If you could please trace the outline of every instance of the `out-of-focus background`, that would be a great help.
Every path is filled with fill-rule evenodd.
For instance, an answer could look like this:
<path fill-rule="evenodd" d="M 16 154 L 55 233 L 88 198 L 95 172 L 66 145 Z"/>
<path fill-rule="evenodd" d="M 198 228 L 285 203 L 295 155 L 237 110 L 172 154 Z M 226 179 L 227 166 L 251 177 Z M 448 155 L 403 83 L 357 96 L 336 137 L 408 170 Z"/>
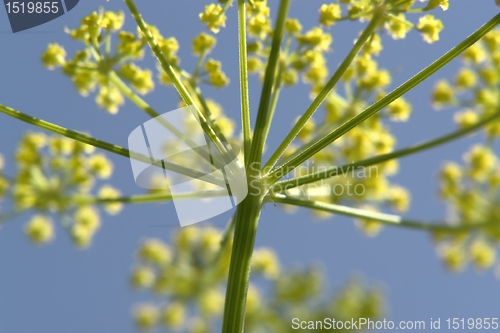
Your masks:
<path fill-rule="evenodd" d="M 134 303 L 150 299 L 149 295 L 131 291 L 128 278 L 135 250 L 141 239 L 154 236 L 167 241 L 178 226 L 173 204 L 128 205 L 120 215 L 105 218 L 89 250 L 77 251 L 59 228 L 55 241 L 41 248 L 32 245 L 23 234 L 23 226 L 29 216 L 23 215 L 7 223 L 0 229 L 0 333 L 60 332 L 135 332 L 129 314 Z M 255 245 L 275 248 L 284 266 L 323 263 L 330 290 L 334 290 L 353 274 L 359 274 L 371 283 L 380 283 L 384 288 L 390 308 L 387 318 L 394 321 L 458 318 L 498 317 L 500 305 L 500 284 L 491 270 L 480 275 L 471 268 L 461 274 L 454 275 L 446 271 L 437 257 L 429 235 L 418 231 L 386 227 L 377 238 L 368 239 L 357 230 L 350 219 L 339 216 L 323 221 L 316 221 L 307 210 L 301 209 L 293 215 L 289 215 L 269 203 L 263 211 Z M 24 32 L 11 34 L 5 10 L 0 10 L 0 103 L 29 114 L 75 130 L 90 132 L 92 136 L 127 147 L 127 137 L 134 128 L 149 118 L 129 101 L 116 116 L 97 108 L 93 97 L 84 98 L 77 94 L 69 79 L 57 71 L 48 71 L 42 67 L 39 57 L 49 43 L 57 42 L 65 47 L 71 57 L 80 45 L 63 32 L 63 26 L 76 27 L 84 16 L 101 6 L 108 10 L 127 10 L 124 1 L 83 0 L 71 12 L 51 22 Z M 498 12 L 493 0 L 470 1 L 460 0 L 451 2 L 449 11 L 435 10 L 433 14 L 441 18 L 445 27 L 439 42 L 428 45 L 415 30 L 403 41 L 395 41 L 383 34 L 384 49 L 379 57 L 380 65 L 393 73 L 392 88 L 401 84 L 465 38 Z M 463 153 L 481 137 L 474 136 L 401 160 L 400 173 L 392 180 L 412 190 L 412 204 L 407 217 L 424 220 L 441 220 L 446 217 L 446 208 L 437 197 L 437 170 L 446 160 L 460 161 Z M 175 36 L 181 44 L 179 54 L 184 68 L 193 69 L 196 59 L 191 53 L 191 39 L 207 27 L 199 22 L 198 15 L 209 1 L 138 1 L 138 6 L 146 21 L 157 26 L 165 37 Z M 390 124 L 401 147 L 449 132 L 455 128 L 452 111 L 436 111 L 431 108 L 429 94 L 434 82 L 439 78 L 452 76 L 460 64 L 457 59 L 405 96 L 413 103 L 414 110 L 408 123 Z M 212 56 L 222 61 L 224 70 L 232 83 L 222 91 L 204 87 L 206 94 L 222 104 L 226 113 L 239 120 L 239 85 L 237 35 L 237 10 L 234 5 L 228 12 L 227 26 L 217 35 L 218 41 Z M 293 120 L 310 104 L 307 86 L 299 85 L 282 91 L 268 142 L 267 156 L 279 144 L 293 124 Z M 23 133 L 37 128 L 0 114 L 0 153 L 6 157 L 6 174 L 14 172 L 12 161 L 17 142 Z M 344 22 L 333 25 L 333 52 L 327 55 L 331 73 L 349 50 L 361 27 L 359 23 Z M 135 185 L 128 159 L 107 154 L 116 166 L 111 183 L 125 194 L 135 194 L 144 191 Z M 306 30 L 317 24 L 319 7 L 325 1 L 293 0 L 290 11 L 291 17 L 299 17 Z M 145 99 L 161 113 L 178 108 L 178 99 L 174 89 L 158 85 Z M 251 77 L 250 106 L 254 122 L 261 87 L 257 77 Z M 208 222 L 222 228 L 233 212 L 228 212 Z M 148 50 L 140 66 L 155 69 L 154 60 Z M 125 30 L 136 30 L 131 18 L 127 14 Z M 272 9 L 276 9 L 278 1 L 272 0 Z"/>

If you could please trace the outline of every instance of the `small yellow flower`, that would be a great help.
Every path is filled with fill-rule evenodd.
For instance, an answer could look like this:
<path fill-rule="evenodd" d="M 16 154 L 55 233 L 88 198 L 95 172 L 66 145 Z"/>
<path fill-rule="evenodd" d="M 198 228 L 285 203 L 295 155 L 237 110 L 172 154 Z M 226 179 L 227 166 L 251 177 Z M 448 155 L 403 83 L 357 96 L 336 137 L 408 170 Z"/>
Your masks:
<path fill-rule="evenodd" d="M 120 106 L 124 105 L 124 100 L 123 96 L 119 90 L 113 86 L 101 86 L 99 93 L 96 98 L 96 102 L 99 106 L 107 111 L 112 114 L 116 114 L 118 111 Z"/>
<path fill-rule="evenodd" d="M 457 86 L 458 87 L 464 89 L 469 89 L 475 87 L 477 82 L 477 78 L 475 72 L 472 70 L 468 68 L 462 68 L 455 77 L 455 82 Z"/>
<path fill-rule="evenodd" d="M 25 232 L 30 239 L 32 241 L 37 244 L 43 244 L 48 242 L 53 239 L 54 235 L 54 227 L 52 221 L 47 217 L 39 215 L 35 215 L 28 223 L 25 228 Z"/>
<path fill-rule="evenodd" d="M 248 66 L 248 71 L 254 73 L 262 70 L 263 68 L 263 64 L 261 60 L 259 58 L 255 57 L 249 57 L 248 59 L 247 68 Z"/>
<path fill-rule="evenodd" d="M 252 260 L 252 270 L 257 272 L 261 272 L 266 278 L 271 279 L 275 279 L 278 277 L 280 270 L 280 264 L 278 258 L 276 254 L 272 249 L 266 248 L 262 248 L 255 250 Z"/>
<path fill-rule="evenodd" d="M 203 314 L 210 315 L 218 315 L 222 314 L 224 307 L 224 302 L 225 300 L 224 295 L 221 291 L 214 288 L 211 288 L 203 293 L 200 297 L 198 302 L 200 310 Z"/>
<path fill-rule="evenodd" d="M 209 82 L 217 88 L 221 88 L 229 84 L 229 77 L 228 79 L 224 72 L 220 71 L 214 71 L 216 72 L 211 72 L 209 75 Z"/>
<path fill-rule="evenodd" d="M 46 51 L 42 55 L 41 59 L 44 66 L 50 70 L 52 70 L 65 64 L 65 60 L 66 52 L 63 47 L 58 44 L 49 44 Z"/>
<path fill-rule="evenodd" d="M 224 14 L 221 15 L 222 7 L 217 4 L 212 4 L 205 6 L 205 12 L 199 14 L 200 20 L 202 23 L 206 23 L 208 25 L 208 29 L 216 33 L 220 32 L 220 27 L 225 27 L 226 15 Z"/>
<path fill-rule="evenodd" d="M 149 330 L 158 324 L 160 313 L 157 307 L 153 305 L 149 304 L 143 304 L 135 308 L 133 315 L 136 326 L 141 330 Z"/>
<path fill-rule="evenodd" d="M 186 307 L 180 302 L 170 302 L 166 307 L 163 314 L 163 323 L 168 327 L 172 329 L 176 329 L 182 326 L 182 325 L 186 319 L 187 313 Z"/>
<path fill-rule="evenodd" d="M 389 16 L 385 24 L 387 30 L 393 39 L 403 39 L 405 38 L 407 33 L 411 30 L 411 25 L 410 23 L 406 21 L 406 18 L 404 14 L 401 13 L 396 16 L 396 18 L 390 17 Z"/>
<path fill-rule="evenodd" d="M 154 271 L 150 268 L 146 267 L 138 267 L 133 270 L 131 277 L 131 285 L 135 288 L 148 288 L 154 285 L 156 278 Z"/>
<path fill-rule="evenodd" d="M 169 247 L 161 241 L 156 239 L 148 239 L 142 243 L 137 253 L 138 257 L 143 260 L 148 261 L 155 264 L 162 265 L 166 265 L 171 263 L 172 259 L 172 253 Z"/>
<path fill-rule="evenodd" d="M 103 14 L 103 15 L 99 21 L 99 24 L 101 27 L 109 29 L 111 31 L 117 31 L 121 29 L 124 23 L 125 17 L 123 10 L 115 13 L 115 12 L 108 11 Z"/>
<path fill-rule="evenodd" d="M 113 199 L 117 198 L 122 194 L 118 190 L 109 185 L 103 185 L 99 191 L 99 197 L 103 199 Z M 107 203 L 103 205 L 105 211 L 112 215 L 114 215 L 120 212 L 123 207 L 123 204 L 119 202 L 115 202 L 111 203 Z"/>
<path fill-rule="evenodd" d="M 75 223 L 84 227 L 88 229 L 93 232 L 100 227 L 100 217 L 98 211 L 94 207 L 90 206 L 83 206 L 78 208 L 75 212 L 74 217 Z"/>
<path fill-rule="evenodd" d="M 473 63 L 474 64 L 479 64 L 485 61 L 487 57 L 487 54 L 481 44 L 477 43 L 476 43 L 463 52 L 462 56 L 464 60 L 464 61 Z"/>
<path fill-rule="evenodd" d="M 321 25 L 329 27 L 333 25 L 337 20 L 341 18 L 341 8 L 339 4 L 333 4 L 333 3 L 329 5 L 325 4 L 323 4 L 320 8 L 320 16 L 319 21 Z"/>
<path fill-rule="evenodd" d="M 294 34 L 298 33 L 302 30 L 302 26 L 299 21 L 298 19 L 294 19 L 288 18 L 285 23 L 285 31 L 293 35 Z"/>
<path fill-rule="evenodd" d="M 90 157 L 88 161 L 91 171 L 96 174 L 96 176 L 102 179 L 108 179 L 111 175 L 113 171 L 113 166 L 112 162 L 103 154 L 99 153 L 91 156 Z"/>
<path fill-rule="evenodd" d="M 445 247 L 442 252 L 442 255 L 444 262 L 449 269 L 456 272 L 463 270 L 467 262 L 467 258 L 463 246 L 460 244 L 452 244 Z"/>
<path fill-rule="evenodd" d="M 479 118 L 478 116 L 474 111 L 470 110 L 464 110 L 466 111 L 459 112 L 455 114 L 454 119 L 457 124 L 459 128 L 466 128 L 471 126 L 478 122 Z"/>
<path fill-rule="evenodd" d="M 214 47 L 216 43 L 216 39 L 215 37 L 204 32 L 202 32 L 194 39 L 193 40 L 192 45 L 193 53 L 198 56 L 204 53 L 210 52 L 210 50 Z"/>
<path fill-rule="evenodd" d="M 468 163 L 469 167 L 469 171 L 472 177 L 476 179 L 480 180 L 484 179 L 487 175 L 493 168 L 496 162 L 496 157 L 491 150 L 487 147 L 479 145 L 475 145 L 465 156 L 464 158 Z"/>
<path fill-rule="evenodd" d="M 394 101 L 388 105 L 387 110 L 388 115 L 390 116 L 392 120 L 397 121 L 407 121 L 411 113 L 412 109 L 412 108 L 411 104 L 407 102 L 404 98 L 399 98 Z"/>
<path fill-rule="evenodd" d="M 393 186 L 389 188 L 388 196 L 388 200 L 389 202 L 397 211 L 402 212 L 406 212 L 408 209 L 410 203 L 410 199 L 411 195 L 409 191 L 402 187 L 398 186 Z"/>
<path fill-rule="evenodd" d="M 473 263 L 475 264 L 478 269 L 487 269 L 491 267 L 495 262 L 496 256 L 496 252 L 494 247 L 482 240 L 476 240 L 472 245 L 470 249 L 471 254 Z"/>
<path fill-rule="evenodd" d="M 330 44 L 332 43 L 332 38 L 330 34 L 326 33 L 319 27 L 316 27 L 302 35 L 297 36 L 298 43 L 304 44 L 314 50 L 323 51 L 329 51 Z"/>
<path fill-rule="evenodd" d="M 432 95 L 432 99 L 434 104 L 438 107 L 441 105 L 451 104 L 453 103 L 455 99 L 455 95 L 452 86 L 445 80 L 441 80 L 436 83 L 436 84 L 433 90 Z"/>
<path fill-rule="evenodd" d="M 79 224 L 76 224 L 72 226 L 71 230 L 71 234 L 73 241 L 77 246 L 81 248 L 85 248 L 89 246 L 92 240 L 92 238 L 94 234 L 93 230 L 83 225 Z"/>
<path fill-rule="evenodd" d="M 435 42 L 435 41 L 439 40 L 439 34 L 443 28 L 441 20 L 437 19 L 431 15 L 423 15 L 419 20 L 417 27 L 422 33 L 424 41 L 431 43 Z"/>

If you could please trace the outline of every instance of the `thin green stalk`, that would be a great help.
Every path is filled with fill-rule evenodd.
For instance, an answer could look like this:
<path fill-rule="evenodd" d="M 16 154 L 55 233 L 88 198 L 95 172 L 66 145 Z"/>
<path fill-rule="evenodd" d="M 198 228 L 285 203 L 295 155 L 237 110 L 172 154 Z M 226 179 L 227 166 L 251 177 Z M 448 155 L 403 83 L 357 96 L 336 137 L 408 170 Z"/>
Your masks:
<path fill-rule="evenodd" d="M 363 46 L 379 25 L 382 19 L 385 15 L 385 11 L 383 7 L 379 7 L 374 11 L 373 18 L 339 67 L 302 116 L 299 119 L 292 129 L 266 163 L 263 168 L 268 169 L 275 165 L 275 164 L 299 133 L 307 122 L 323 102 L 341 78 Z"/>
<path fill-rule="evenodd" d="M 105 198 L 81 196 L 77 196 L 73 198 L 73 202 L 80 204 L 99 204 L 118 203 L 137 204 L 170 201 L 174 199 L 177 200 L 207 198 L 223 196 L 227 196 L 227 190 L 213 190 L 211 191 L 194 192 L 184 193 L 176 193 L 174 196 L 170 193 L 159 193 L 140 195 L 136 195 L 114 198 Z"/>
<path fill-rule="evenodd" d="M 250 156 L 247 165 L 247 170 L 251 164 L 256 163 L 258 167 L 254 169 L 260 169 L 263 150 L 266 124 L 268 122 L 270 101 L 276 73 L 276 69 L 278 64 L 281 49 L 281 45 L 284 35 L 284 28 L 290 3 L 290 0 L 281 0 L 275 27 L 273 31 L 272 44 L 270 54 L 265 72 L 264 79 L 255 128 L 255 132 L 252 141 Z"/>
<path fill-rule="evenodd" d="M 297 198 L 280 194 L 276 194 L 268 199 L 269 201 L 304 207 L 329 212 L 336 213 L 357 218 L 373 220 L 388 225 L 429 231 L 434 232 L 447 232 L 451 233 L 456 232 L 461 232 L 469 230 L 481 228 L 498 222 L 497 221 L 455 226 L 409 220 L 404 219 L 400 216 L 392 214 L 387 214 L 360 209 L 339 205 L 328 203 Z"/>
<path fill-rule="evenodd" d="M 239 28 L 238 32 L 239 36 L 239 54 L 240 76 L 241 106 L 242 129 L 243 135 L 243 143 L 245 162 L 247 164 L 251 148 L 251 129 L 249 105 L 248 79 L 247 56 L 246 27 L 246 0 L 238 0 L 238 24 Z"/>
<path fill-rule="evenodd" d="M 284 66 L 282 63 L 279 67 L 275 82 L 273 89 L 273 92 L 270 105 L 269 116 L 267 121 L 265 125 L 264 144 L 266 143 L 270 128 L 277 104 L 279 97 L 282 84 L 282 78 L 284 70 Z"/>
<path fill-rule="evenodd" d="M 223 7 L 222 8 L 219 14 L 218 15 L 219 19 L 222 15 L 224 15 L 227 10 L 232 4 L 234 0 L 227 0 Z"/>
<path fill-rule="evenodd" d="M 142 18 L 133 0 L 124 0 L 128 7 L 143 35 L 160 64 L 163 69 L 167 74 L 186 105 L 193 107 L 193 110 L 197 115 L 204 132 L 227 163 L 231 162 L 228 156 L 224 146 L 214 131 L 209 125 L 203 114 L 200 111 L 194 100 L 180 79 L 162 51 L 147 25 Z"/>
<path fill-rule="evenodd" d="M 297 152 L 293 154 L 274 169 L 269 177 L 272 184 L 314 155 L 361 123 L 422 82 L 458 56 L 468 48 L 475 43 L 500 23 L 500 13 L 493 18 L 458 45 L 406 82 L 378 101 L 330 133 L 325 136 L 315 139 L 304 146 Z"/>
<path fill-rule="evenodd" d="M 136 152 L 129 151 L 128 149 L 85 135 L 54 124 L 28 115 L 0 104 L 0 112 L 27 123 L 49 131 L 75 140 L 107 151 L 115 154 L 140 161 L 145 163 L 157 165 L 159 161 L 152 161 L 150 157 Z M 225 187 L 225 183 L 222 179 L 172 163 L 164 161 L 164 165 L 165 169 L 197 179 L 202 179 L 210 183 Z"/>
<path fill-rule="evenodd" d="M 463 137 L 480 129 L 494 120 L 500 118 L 500 111 L 497 112 L 483 119 L 475 124 L 440 137 L 417 144 L 389 153 L 377 156 L 353 163 L 347 164 L 342 166 L 334 167 L 321 171 L 313 173 L 300 177 L 278 182 L 274 184 L 271 190 L 271 193 L 282 193 L 286 190 L 299 186 L 337 176 L 339 172 L 343 172 L 361 167 L 365 167 L 382 163 L 394 159 L 399 158 L 420 152 L 426 150 L 431 149 L 454 140 Z"/>

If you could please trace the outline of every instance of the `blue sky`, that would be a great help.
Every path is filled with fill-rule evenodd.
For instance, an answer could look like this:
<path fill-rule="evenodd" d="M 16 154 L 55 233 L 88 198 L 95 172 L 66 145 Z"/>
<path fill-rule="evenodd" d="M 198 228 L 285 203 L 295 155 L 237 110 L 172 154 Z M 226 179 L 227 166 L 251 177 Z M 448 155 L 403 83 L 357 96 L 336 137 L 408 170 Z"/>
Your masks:
<path fill-rule="evenodd" d="M 142 238 L 153 237 L 168 240 L 178 221 L 172 204 L 156 205 L 129 206 L 119 215 L 106 218 L 90 249 L 85 251 L 75 250 L 60 228 L 54 242 L 42 248 L 35 247 L 26 240 L 21 228 L 30 215 L 24 215 L 6 224 L 0 231 L 0 332 L 30 333 L 35 332 L 135 332 L 129 316 L 133 304 L 149 299 L 149 295 L 131 291 L 128 285 L 128 274 L 133 262 L 133 253 Z M 459 275 L 448 274 L 437 257 L 429 235 L 417 231 L 386 228 L 377 238 L 369 239 L 361 235 L 350 220 L 340 216 L 324 221 L 313 220 L 309 211 L 302 209 L 293 215 L 287 215 L 280 209 L 266 204 L 260 222 L 255 246 L 269 246 L 275 249 L 285 266 L 322 262 L 331 291 L 354 274 L 361 274 L 368 282 L 382 285 L 385 290 L 392 320 L 427 320 L 440 317 L 442 321 L 449 317 L 496 317 L 500 306 L 499 281 L 489 272 L 480 275 L 471 268 Z M 38 59 L 48 43 L 59 42 L 72 54 L 80 45 L 72 41 L 62 30 L 63 26 L 75 27 L 81 18 L 101 6 L 108 10 L 126 9 L 123 1 L 81 0 L 79 5 L 69 13 L 51 22 L 22 33 L 11 34 L 5 11 L 0 10 L 0 103 L 71 129 L 90 132 L 95 137 L 124 146 L 131 131 L 149 118 L 131 103 L 127 103 L 114 117 L 96 107 L 93 97 L 84 98 L 78 95 L 68 79 L 58 72 L 45 70 Z M 452 1 L 448 12 L 435 11 L 446 26 L 438 43 L 427 45 L 416 31 L 402 41 L 393 41 L 386 35 L 379 63 L 394 73 L 392 87 L 399 85 L 458 43 L 498 12 L 493 0 L 473 1 Z M 411 189 L 413 200 L 407 217 L 424 220 L 438 220 L 446 217 L 446 208 L 437 198 L 437 170 L 446 160 L 460 160 L 462 155 L 480 137 L 471 137 L 402 160 L 399 174 L 393 181 Z M 179 41 L 182 67 L 193 69 L 196 60 L 190 53 L 190 40 L 204 27 L 199 23 L 198 15 L 206 1 L 138 1 L 139 8 L 147 21 L 158 26 L 164 36 L 175 36 Z M 453 75 L 460 63 L 455 61 L 406 95 L 415 108 L 409 122 L 390 125 L 401 147 L 451 131 L 454 127 L 452 112 L 432 110 L 429 101 L 429 93 L 436 79 Z M 230 8 L 226 27 L 218 35 L 218 43 L 212 57 L 222 61 L 224 70 L 233 82 L 222 91 L 206 88 L 207 94 L 221 103 L 228 114 L 239 118 L 238 56 L 236 8 Z M 307 87 L 300 86 L 283 90 L 271 130 L 266 157 L 279 144 L 293 124 L 293 120 L 310 104 Z M 27 131 L 36 128 L 0 114 L 0 151 L 7 159 L 7 172 L 14 170 L 11 162 L 18 139 Z M 339 63 L 348 51 L 360 26 L 347 22 L 332 27 L 334 52 L 328 55 L 330 69 Z M 110 156 L 116 168 L 111 183 L 127 194 L 142 193 L 135 184 L 128 159 Z M 306 29 L 315 24 L 322 1 L 293 0 L 290 11 L 292 17 L 299 17 Z M 155 92 L 145 99 L 161 113 L 177 108 L 178 99 L 174 90 L 157 85 Z M 250 96 L 251 113 L 254 121 L 260 90 L 259 80 L 252 76 Z M 230 216 L 230 211 L 210 221 L 221 228 Z M 149 54 L 142 63 L 154 69 L 154 61 Z M 127 16 L 125 29 L 134 30 L 131 18 Z M 169 227 L 156 227 L 166 223 Z"/>

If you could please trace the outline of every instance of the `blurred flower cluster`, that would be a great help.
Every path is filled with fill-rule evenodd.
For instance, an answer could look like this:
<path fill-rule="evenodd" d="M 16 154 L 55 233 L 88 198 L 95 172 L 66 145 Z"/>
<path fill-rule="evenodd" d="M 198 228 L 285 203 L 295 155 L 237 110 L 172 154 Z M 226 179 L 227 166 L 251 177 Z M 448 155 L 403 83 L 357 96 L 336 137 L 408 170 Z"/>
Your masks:
<path fill-rule="evenodd" d="M 454 271 L 461 271 L 471 262 L 479 270 L 486 270 L 492 267 L 495 263 L 500 242 L 500 229 L 498 204 L 500 197 L 500 170 L 497 157 L 494 151 L 494 145 L 500 134 L 500 116 L 499 119 L 494 118 L 481 130 L 486 142 L 475 144 L 464 156 L 462 164 L 450 162 L 443 165 L 440 174 L 440 196 L 447 203 L 450 213 L 450 223 L 464 228 L 462 232 L 440 233 L 435 234 L 438 252 L 448 267 Z M 462 65 L 452 81 L 442 80 L 437 82 L 432 93 L 433 104 L 438 109 L 449 108 L 458 110 L 455 114 L 455 122 L 460 129 L 469 127 L 486 118 L 500 113 L 500 51 L 500 30 L 496 29 L 487 34 L 484 38 L 465 51 L 462 57 Z M 472 232 L 466 227 L 485 224 Z M 496 273 L 500 276 L 500 262 Z"/>
<path fill-rule="evenodd" d="M 110 178 L 113 168 L 112 163 L 101 153 L 95 153 L 94 147 L 69 139 L 57 136 L 48 137 L 42 133 L 28 133 L 20 141 L 15 158 L 17 170 L 16 175 L 7 191 L 7 182 L 4 178 L 0 178 L 0 193 L 12 195 L 14 210 L 17 214 L 27 211 L 36 213 L 25 226 L 26 235 L 36 244 L 43 244 L 51 240 L 55 235 L 55 227 L 50 215 L 56 215 L 64 228 L 78 247 L 85 247 L 89 245 L 95 233 L 100 226 L 100 216 L 98 207 L 81 199 L 89 197 L 93 192 L 97 192 L 100 198 L 113 198 L 119 196 L 120 192 L 109 185 L 101 185 L 98 190 L 94 189 L 99 180 L 106 180 Z M 103 205 L 104 210 L 111 214 L 117 214 L 121 209 L 121 203 L 110 203 Z"/>
<path fill-rule="evenodd" d="M 446 163 L 442 168 L 440 175 L 440 195 L 446 202 L 450 211 L 450 223 L 458 227 L 462 227 L 463 231 L 450 233 L 442 232 L 436 233 L 434 238 L 437 243 L 438 252 L 447 266 L 454 271 L 461 271 L 471 262 L 479 270 L 486 270 L 492 267 L 495 263 L 500 245 L 500 210 L 498 205 L 500 198 L 500 170 L 497 157 L 490 146 L 479 144 L 472 147 L 464 156 L 464 165 L 451 162 Z M 467 227 L 483 225 L 473 231 L 467 230 Z M 495 270 L 500 279 L 500 262 Z"/>
<path fill-rule="evenodd" d="M 131 283 L 133 287 L 151 292 L 155 298 L 150 302 L 137 305 L 132 314 L 138 329 L 145 330 L 161 328 L 169 332 L 209 333 L 215 331 L 220 322 L 224 304 L 224 288 L 229 267 L 231 241 L 223 242 L 223 233 L 212 227 L 188 227 L 180 230 L 173 236 L 172 247 L 157 239 L 145 239 L 137 250 L 136 257 L 137 262 L 131 273 Z M 326 298 L 323 274 L 318 267 L 282 269 L 276 254 L 269 248 L 257 248 L 253 256 L 252 265 L 252 281 L 248 289 L 245 328 L 245 332 L 289 332 L 291 320 L 296 316 L 316 320 L 322 320 L 326 317 L 349 320 L 353 318 L 378 318 L 383 314 L 384 306 L 380 290 L 366 287 L 355 278 L 334 296 Z"/>

